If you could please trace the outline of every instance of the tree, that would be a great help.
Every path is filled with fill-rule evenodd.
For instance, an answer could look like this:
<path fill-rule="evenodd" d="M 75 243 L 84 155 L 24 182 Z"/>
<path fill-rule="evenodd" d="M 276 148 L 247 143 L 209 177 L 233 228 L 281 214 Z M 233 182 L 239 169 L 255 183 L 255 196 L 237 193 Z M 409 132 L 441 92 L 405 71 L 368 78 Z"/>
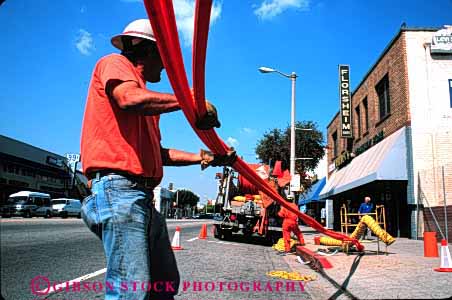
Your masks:
<path fill-rule="evenodd" d="M 173 193 L 172 200 L 172 202 L 177 202 L 179 207 L 185 207 L 183 206 L 188 205 L 191 207 L 196 206 L 199 201 L 200 197 L 195 194 L 192 191 L 184 189 L 180 189 L 175 193 Z"/>
<path fill-rule="evenodd" d="M 313 129 L 310 131 L 300 130 L 296 130 L 295 140 L 296 140 L 295 154 L 296 158 L 304 157 L 313 159 L 307 160 L 296 160 L 295 169 L 296 167 L 296 173 L 302 174 L 307 171 L 311 171 L 315 169 L 324 154 L 323 139 L 323 133 L 318 129 L 318 125 L 314 122 L 310 121 L 302 121 L 300 122 L 296 122 L 296 128 Z M 272 168 L 277 160 L 282 161 L 282 169 L 289 169 L 290 165 L 290 137 L 291 135 L 290 126 L 288 126 L 284 129 L 280 129 L 276 128 L 266 132 L 262 138 L 258 142 L 256 148 L 256 153 L 259 157 L 260 161 L 267 164 L 270 162 Z"/>

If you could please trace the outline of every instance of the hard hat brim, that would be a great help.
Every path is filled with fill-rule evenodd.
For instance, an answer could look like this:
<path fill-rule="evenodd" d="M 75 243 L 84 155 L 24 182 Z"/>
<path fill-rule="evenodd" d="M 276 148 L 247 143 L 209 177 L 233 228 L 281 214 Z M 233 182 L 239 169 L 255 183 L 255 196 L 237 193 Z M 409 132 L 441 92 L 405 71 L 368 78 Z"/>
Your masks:
<path fill-rule="evenodd" d="M 122 51 L 123 51 L 124 46 L 122 41 L 122 37 L 124 36 L 135 37 L 144 39 L 156 42 L 156 40 L 153 36 L 142 33 L 130 31 L 131 32 L 125 32 L 117 35 L 111 38 L 111 42 L 114 47 Z"/>

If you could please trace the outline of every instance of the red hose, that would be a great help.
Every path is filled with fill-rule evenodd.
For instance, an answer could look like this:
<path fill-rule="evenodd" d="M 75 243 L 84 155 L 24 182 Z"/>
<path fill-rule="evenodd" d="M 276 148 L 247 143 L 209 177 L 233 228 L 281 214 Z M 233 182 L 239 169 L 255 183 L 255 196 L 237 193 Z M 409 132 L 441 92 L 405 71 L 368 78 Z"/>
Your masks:
<path fill-rule="evenodd" d="M 206 110 L 205 101 L 205 63 L 209 24 L 212 0 L 196 0 L 195 21 L 193 62 L 194 92 L 196 101 L 194 100 L 188 84 L 184 66 L 182 56 L 172 2 L 171 0 L 144 0 L 145 5 L 163 62 L 175 94 L 185 115 L 195 132 L 209 149 L 217 154 L 224 155 L 229 149 L 213 129 L 202 131 L 196 128 L 195 124 L 197 116 L 203 116 Z M 313 218 L 293 208 L 261 178 L 241 159 L 239 157 L 232 167 L 260 190 L 289 210 L 295 213 L 309 226 L 324 234 L 333 238 L 353 243 L 359 251 L 365 250 L 359 241 L 337 232 L 325 228 Z"/>

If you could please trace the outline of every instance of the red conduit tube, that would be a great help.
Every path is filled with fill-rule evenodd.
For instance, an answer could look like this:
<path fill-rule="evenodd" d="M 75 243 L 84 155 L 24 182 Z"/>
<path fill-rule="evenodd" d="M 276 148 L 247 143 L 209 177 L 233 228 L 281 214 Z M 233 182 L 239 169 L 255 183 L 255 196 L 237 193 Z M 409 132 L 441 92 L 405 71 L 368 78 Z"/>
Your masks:
<path fill-rule="evenodd" d="M 193 55 L 192 59 L 193 63 L 192 69 L 194 86 L 194 93 L 196 106 L 196 110 L 201 117 L 206 113 L 205 98 L 205 72 L 206 53 L 209 29 L 210 18 L 211 14 L 212 0 L 204 0 L 202 1 L 196 1 L 195 10 L 195 15 L 194 19 L 195 23 L 195 29 L 193 41 Z"/>
<path fill-rule="evenodd" d="M 196 110 L 197 108 L 201 110 L 205 107 L 204 97 L 200 98 L 197 97 L 195 102 L 189 88 L 182 57 L 173 8 L 171 0 L 143 0 L 155 35 L 158 42 L 158 47 L 171 84 L 182 109 L 190 124 L 200 138 L 206 145 L 210 149 L 215 153 L 220 154 L 225 154 L 228 149 L 227 145 L 222 141 L 213 129 L 206 131 L 201 131 L 196 128 L 195 123 L 196 117 L 200 111 Z M 340 240 L 349 241 L 355 245 L 360 252 L 365 248 L 357 240 L 325 228 L 311 217 L 287 205 L 283 198 L 278 194 L 243 161 L 239 157 L 233 167 L 248 180 L 273 199 L 289 210 L 295 213 L 309 226 L 324 234 Z M 198 22 L 195 25 L 195 49 L 194 57 L 193 74 L 197 74 L 194 83 L 198 95 L 204 94 L 204 86 L 205 54 L 207 42 L 207 33 L 198 32 Z M 196 20 L 206 20 L 206 13 L 210 15 L 210 10 L 207 12 L 205 5 L 201 5 L 197 3 L 197 15 Z M 208 26 L 209 22 L 203 22 L 199 31 L 208 31 Z"/>

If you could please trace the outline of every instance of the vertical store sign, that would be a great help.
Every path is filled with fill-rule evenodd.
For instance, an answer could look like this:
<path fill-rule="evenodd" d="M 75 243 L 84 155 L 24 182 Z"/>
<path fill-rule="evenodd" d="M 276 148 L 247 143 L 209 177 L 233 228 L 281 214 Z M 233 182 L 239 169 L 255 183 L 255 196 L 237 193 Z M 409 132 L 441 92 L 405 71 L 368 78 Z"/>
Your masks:
<path fill-rule="evenodd" d="M 349 65 L 339 65 L 339 89 L 340 97 L 341 125 L 340 123 L 341 128 L 340 130 L 342 138 L 352 138 L 351 108 L 350 82 L 350 69 Z"/>

